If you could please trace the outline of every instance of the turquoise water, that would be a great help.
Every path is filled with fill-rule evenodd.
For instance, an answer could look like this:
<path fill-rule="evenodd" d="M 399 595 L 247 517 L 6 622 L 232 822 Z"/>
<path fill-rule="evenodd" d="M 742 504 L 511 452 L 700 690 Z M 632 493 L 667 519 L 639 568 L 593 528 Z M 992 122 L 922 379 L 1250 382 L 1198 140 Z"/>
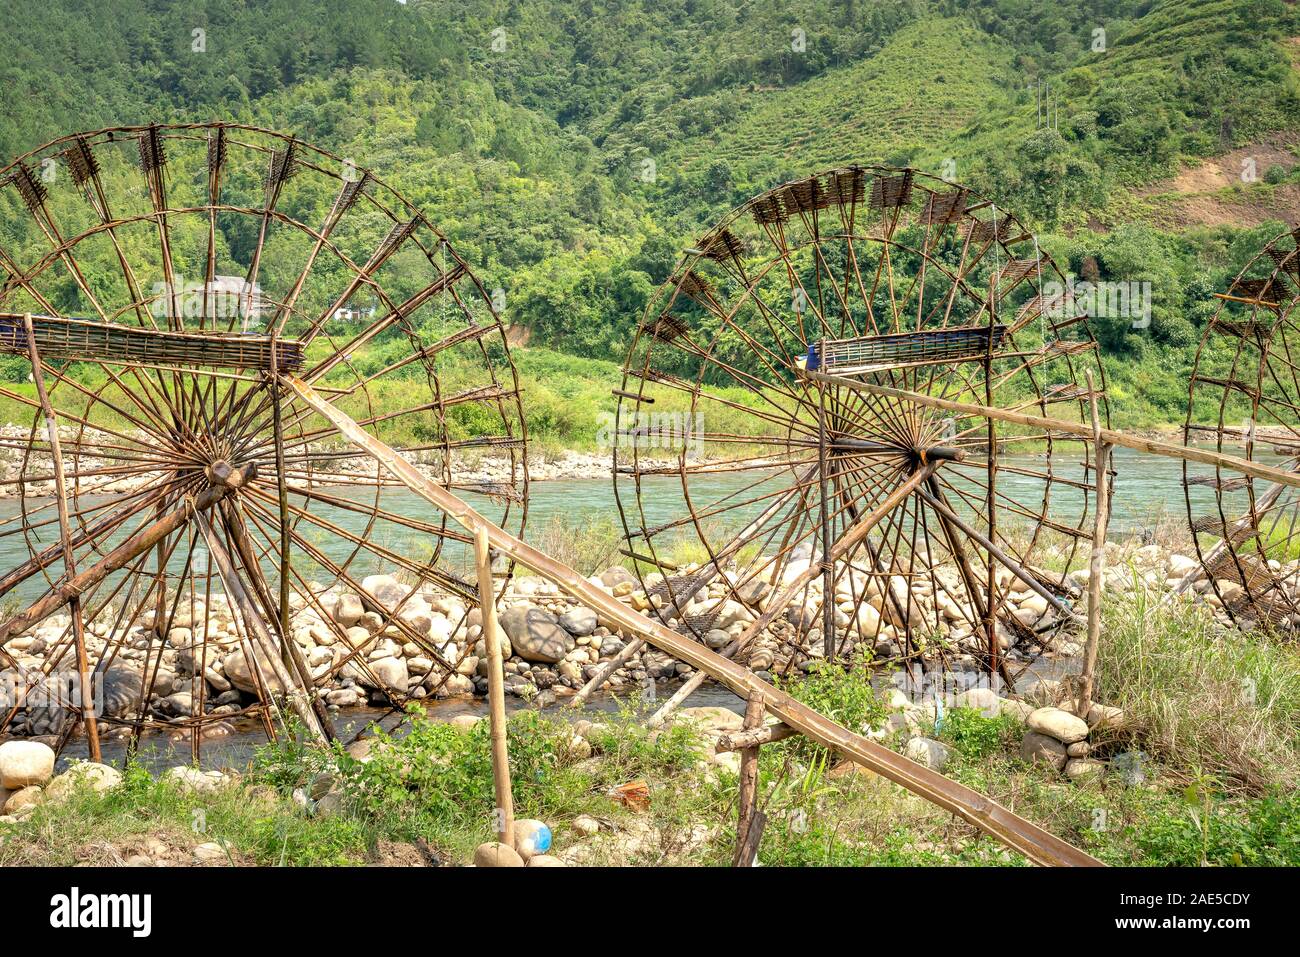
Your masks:
<path fill-rule="evenodd" d="M 1125 537 L 1155 526 L 1163 517 L 1180 522 L 1186 521 L 1182 482 L 1182 463 L 1178 460 L 1116 448 L 1113 463 L 1117 474 L 1110 529 L 1111 537 Z M 585 479 L 533 482 L 525 538 L 535 542 L 555 518 L 574 528 L 608 521 L 620 528 L 614 490 L 610 479 Z M 389 522 L 370 523 L 365 513 L 321 505 L 315 513 L 359 538 L 393 552 L 423 560 L 431 555 L 433 536 Z M 681 482 L 676 476 L 656 476 L 643 479 L 644 520 L 635 510 L 635 504 L 625 500 L 630 524 L 652 526 L 680 518 L 685 512 Z M 342 564 L 355 555 L 348 571 L 355 577 L 392 570 L 390 564 L 325 529 L 303 522 L 298 529 L 327 560 Z M 711 503 L 733 493 L 739 498 L 753 497 L 742 490 L 755 481 L 753 474 L 694 477 L 690 491 L 696 503 Z M 423 499 L 404 489 L 385 489 L 382 506 L 394 513 L 428 522 L 439 522 L 439 513 Z M 1037 478 L 1007 473 L 1000 479 L 999 492 L 1037 512 L 1041 494 Z M 1050 515 L 1070 524 L 1077 523 L 1081 491 L 1061 485 L 1054 489 Z M 0 537 L 0 573 L 28 559 L 28 547 L 21 534 Z M 442 567 L 472 580 L 470 555 L 464 546 L 447 542 L 441 561 Z M 1080 447 L 1070 444 L 1058 458 L 1054 469 L 1068 479 L 1083 480 L 1084 472 Z M 49 586 L 37 575 L 6 596 L 11 600 L 31 602 Z M 333 578 L 312 557 L 295 555 L 295 568 L 307 578 Z M 1215 509 L 1214 492 L 1208 487 L 1192 487 L 1198 515 Z M 496 520 L 502 509 L 481 496 L 467 495 L 472 504 Z M 1026 454 L 1003 460 L 1028 469 L 1041 469 L 1042 458 Z M 762 509 L 761 503 L 726 516 L 738 527 Z M 17 499 L 0 500 L 0 522 L 15 516 L 20 506 Z M 363 503 L 374 494 L 330 488 L 329 493 Z M 43 543 L 58 541 L 54 528 L 41 529 Z M 183 563 L 180 549 L 169 567 L 179 573 Z M 269 579 L 276 575 L 268 559 L 266 566 Z M 1198 474 L 1209 474 L 1209 467 L 1198 467 Z M 57 576 L 58 564 L 48 570 Z M 1236 495 L 1244 503 L 1244 492 Z"/>

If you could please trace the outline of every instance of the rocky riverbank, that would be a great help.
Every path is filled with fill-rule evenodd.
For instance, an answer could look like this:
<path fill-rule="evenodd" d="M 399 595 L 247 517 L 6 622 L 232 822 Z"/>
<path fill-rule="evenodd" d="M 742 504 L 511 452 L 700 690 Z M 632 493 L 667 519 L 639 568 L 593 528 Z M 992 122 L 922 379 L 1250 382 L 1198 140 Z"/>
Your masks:
<path fill-rule="evenodd" d="M 486 694 L 487 668 L 479 611 L 431 583 L 414 589 L 391 574 L 364 577 L 358 590 L 320 587 L 307 601 L 295 595 L 291 628 L 302 661 L 327 706 L 336 710 L 397 700 Z M 214 595 L 209 606 L 199 598 L 181 602 L 160 641 L 149 610 L 123 634 L 111 631 L 119 611 L 111 608 L 88 625 L 87 644 L 92 667 L 106 657 L 99 685 L 101 713 L 112 719 L 131 718 L 145 701 L 153 729 L 182 731 L 198 712 L 208 716 L 204 736 L 220 737 L 259 700 L 259 685 L 281 692 L 275 665 L 251 641 L 223 595 Z M 956 568 L 940 566 L 933 581 L 853 574 L 840 581 L 835 598 L 838 639 L 844 659 L 905 663 L 905 624 L 912 625 L 913 654 L 942 662 L 946 670 L 977 675 L 986 640 L 964 598 Z M 574 695 L 603 665 L 622 653 L 631 638 L 538 577 L 517 575 L 499 602 L 507 693 L 543 702 Z M 718 575 L 685 597 L 680 578 L 667 583 L 651 575 L 644 586 L 627 569 L 615 566 L 589 581 L 640 612 L 654 610 L 672 628 L 688 622 L 708 647 L 720 651 L 744 633 L 782 583 L 758 580 L 742 583 Z M 61 703 L 76 689 L 67 612 L 52 616 L 7 644 L 15 663 L 0 673 L 0 689 L 21 705 L 9 732 L 26 736 L 57 735 L 68 716 Z M 998 639 L 1012 662 L 1078 654 L 1078 628 L 1021 580 L 1004 571 L 997 576 L 1005 612 Z M 744 662 L 762 677 L 806 671 L 826 655 L 820 633 L 821 581 L 812 581 L 806 603 L 787 608 L 742 654 Z M 1166 593 L 1197 565 L 1190 557 L 1135 543 L 1110 545 L 1107 591 L 1146 588 Z M 610 689 L 632 688 L 646 694 L 659 683 L 692 675 L 693 667 L 646 646 L 630 656 L 607 679 Z M 1186 600 L 1203 602 L 1227 623 L 1221 597 L 1240 593 L 1239 584 L 1203 580 L 1187 590 Z M 1086 568 L 1068 574 L 1066 602 L 1076 599 L 1088 580 Z M 52 672 L 37 694 L 22 700 L 23 677 Z M 787 583 L 809 566 L 807 555 L 788 563 L 780 574 Z M 126 733 L 110 720 L 105 733 Z"/>

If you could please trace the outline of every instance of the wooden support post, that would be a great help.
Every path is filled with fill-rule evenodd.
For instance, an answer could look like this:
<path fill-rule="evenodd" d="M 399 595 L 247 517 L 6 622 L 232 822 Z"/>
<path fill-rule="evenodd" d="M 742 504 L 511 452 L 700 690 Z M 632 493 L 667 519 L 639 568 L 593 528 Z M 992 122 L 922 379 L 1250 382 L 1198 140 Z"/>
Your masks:
<path fill-rule="evenodd" d="M 238 574 L 232 557 L 216 533 L 215 527 L 206 515 L 199 515 L 198 523 L 205 537 L 211 558 L 217 563 L 218 575 L 222 582 L 232 607 L 243 621 L 250 638 L 249 661 L 250 671 L 259 667 L 256 651 L 260 650 L 295 713 L 305 728 L 314 738 L 323 743 L 327 737 L 309 701 L 309 689 L 301 688 L 277 652 L 274 641 L 253 599 L 249 594 Z M 268 700 L 273 692 L 269 687 L 264 689 Z"/>
<path fill-rule="evenodd" d="M 1101 630 L 1101 605 L 1105 566 L 1106 534 L 1109 516 L 1109 466 L 1112 447 L 1103 437 L 1091 370 L 1086 370 L 1091 409 L 1091 422 L 1094 433 L 1094 464 L 1096 485 L 1094 526 L 1090 562 L 1090 576 L 1088 585 L 1087 634 L 1084 660 L 1080 678 L 1076 714 L 1086 721 L 1092 702 L 1095 669 Z"/>
<path fill-rule="evenodd" d="M 741 750 L 738 801 L 737 841 L 732 863 L 732 867 L 753 866 L 753 853 L 757 847 L 757 841 L 753 841 L 753 850 L 747 851 L 751 846 L 749 838 L 751 829 L 756 826 L 761 829 L 762 824 L 755 821 L 758 814 L 759 746 L 755 744 Z M 747 701 L 744 723 L 745 730 L 753 731 L 761 728 L 765 713 L 763 698 L 756 694 L 751 694 Z"/>
<path fill-rule="evenodd" d="M 838 659 L 838 647 L 834 630 L 835 614 L 834 591 L 834 564 L 832 556 L 832 532 L 829 501 L 830 493 L 829 459 L 826 400 L 826 386 L 818 387 L 819 403 L 818 418 L 819 518 L 821 547 L 822 581 L 822 627 L 823 653 L 826 661 L 833 663 Z M 822 355 L 825 355 L 825 338 L 821 342 Z"/>
<path fill-rule="evenodd" d="M 57 419 L 48 395 L 30 313 L 26 313 L 23 320 L 31 358 L 33 380 L 45 418 L 49 441 L 65 577 L 69 582 L 77 574 L 74 554 Z M 84 624 L 80 599 L 79 595 L 72 597 L 69 602 L 79 681 L 82 720 L 86 728 L 89 755 L 92 762 L 101 763 L 102 758 L 95 711 L 95 704 L 85 639 Z"/>
<path fill-rule="evenodd" d="M 514 816 L 509 767 L 504 688 L 503 666 L 496 613 L 496 599 L 493 589 L 489 540 L 486 529 L 480 528 L 475 531 L 475 550 L 483 636 L 488 660 L 489 702 L 489 713 L 498 841 L 514 848 Z"/>
<path fill-rule="evenodd" d="M 765 724 L 753 730 L 747 730 L 721 735 L 715 746 L 715 752 L 720 753 L 742 750 L 781 741 L 800 733 L 785 723 L 776 724 Z"/>

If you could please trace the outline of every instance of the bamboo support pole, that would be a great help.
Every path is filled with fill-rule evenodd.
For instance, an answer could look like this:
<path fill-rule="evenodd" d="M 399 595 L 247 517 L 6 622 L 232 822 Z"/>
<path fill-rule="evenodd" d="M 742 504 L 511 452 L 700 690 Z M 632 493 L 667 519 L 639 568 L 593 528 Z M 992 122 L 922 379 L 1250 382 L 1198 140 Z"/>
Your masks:
<path fill-rule="evenodd" d="M 503 665 L 491 571 L 491 554 L 487 530 L 481 527 L 475 530 L 475 552 L 483 637 L 488 660 L 489 714 L 497 832 L 499 842 L 514 848 L 514 815 L 510 776 L 507 734 L 507 719 L 505 710 Z"/>
<path fill-rule="evenodd" d="M 456 495 L 432 481 L 390 447 L 380 442 L 296 377 L 289 376 L 285 382 L 304 403 L 334 425 L 341 434 L 367 452 L 410 489 L 476 535 L 482 529 L 492 547 L 554 582 L 567 594 L 580 601 L 611 622 L 669 654 L 712 675 L 733 692 L 745 698 L 757 693 L 768 711 L 816 743 L 833 750 L 951 812 L 1040 865 L 1099 866 L 1095 858 L 974 791 L 845 728 L 754 675 L 751 671 L 631 609 L 572 569 L 555 560 L 486 519 Z"/>
<path fill-rule="evenodd" d="M 759 744 L 750 744 L 740 751 L 740 770 L 738 786 L 738 813 L 736 846 L 732 863 L 732 867 L 753 866 L 753 853 L 746 856 L 751 828 L 755 826 L 758 810 L 758 774 Z M 764 705 L 761 695 L 751 694 L 747 702 L 743 728 L 751 732 L 760 729 L 764 718 Z"/>
<path fill-rule="evenodd" d="M 1076 714 L 1085 721 L 1091 708 L 1094 683 L 1094 676 L 1101 630 L 1101 606 L 1105 567 L 1106 534 L 1109 517 L 1109 469 L 1111 446 L 1103 438 L 1091 369 L 1086 371 L 1090 400 L 1091 421 L 1095 437 L 1094 452 L 1096 495 L 1093 537 L 1090 559 L 1090 576 L 1088 586 L 1087 631 L 1085 654 L 1078 691 Z"/>
<path fill-rule="evenodd" d="M 217 570 L 233 607 L 238 610 L 251 637 L 249 666 L 251 671 L 259 667 L 255 651 L 260 649 L 277 681 L 283 689 L 292 709 L 309 733 L 318 740 L 324 742 L 328 739 L 310 703 L 308 690 L 299 686 L 275 648 L 275 643 L 253 599 L 248 593 L 236 570 L 232 557 L 216 533 L 214 525 L 204 515 L 197 521 L 205 537 L 209 553 L 217 565 Z M 270 698 L 271 690 L 266 687 L 265 694 Z"/>
<path fill-rule="evenodd" d="M 42 363 L 33 328 L 31 313 L 26 313 L 23 319 L 31 359 L 33 380 L 45 418 L 50 448 L 65 578 L 72 579 L 76 574 L 76 562 L 73 548 L 58 422 L 45 385 Z M 93 690 L 86 647 L 83 615 L 79 596 L 73 596 L 69 602 L 79 681 L 82 720 L 86 728 L 90 761 L 97 763 L 102 761 Z"/>

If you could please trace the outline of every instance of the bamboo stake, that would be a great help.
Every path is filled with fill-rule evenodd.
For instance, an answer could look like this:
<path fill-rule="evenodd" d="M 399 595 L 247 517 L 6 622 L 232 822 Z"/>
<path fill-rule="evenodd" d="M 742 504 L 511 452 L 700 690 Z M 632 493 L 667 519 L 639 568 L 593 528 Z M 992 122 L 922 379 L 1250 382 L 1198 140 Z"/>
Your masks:
<path fill-rule="evenodd" d="M 1086 722 L 1092 703 L 1094 675 L 1101 629 L 1101 600 L 1105 566 L 1106 534 L 1109 516 L 1109 493 L 1108 480 L 1111 445 L 1103 440 L 1098 408 L 1091 370 L 1085 370 L 1090 397 L 1091 420 L 1095 438 L 1094 450 L 1096 493 L 1096 503 L 1088 588 L 1087 635 L 1084 660 L 1078 692 L 1076 714 Z"/>
<path fill-rule="evenodd" d="M 617 655 L 601 666 L 586 684 L 567 702 L 566 706 L 575 708 L 581 706 L 591 694 L 600 688 L 617 669 L 621 667 L 634 655 L 639 653 L 646 643 L 640 639 L 631 639 Z"/>
<path fill-rule="evenodd" d="M 65 569 L 65 578 L 72 579 L 76 574 L 76 563 L 73 549 L 58 423 L 46 388 L 41 361 L 30 313 L 25 313 L 23 319 L 31 358 L 33 380 L 45 417 L 50 447 L 61 543 Z M 101 763 L 102 759 L 85 638 L 80 595 L 70 598 L 71 621 L 76 653 L 81 701 L 81 711 L 87 734 L 89 755 L 92 762 Z"/>
<path fill-rule="evenodd" d="M 755 818 L 758 813 L 758 772 L 759 746 L 755 744 L 741 749 L 738 801 L 737 841 L 732 863 L 732 867 L 752 866 L 754 855 L 745 856 L 751 828 L 755 825 Z M 751 694 L 747 702 L 743 728 L 749 732 L 761 728 L 764 717 L 764 705 L 761 695 Z"/>
<path fill-rule="evenodd" d="M 1095 441 L 1097 436 L 1091 426 L 1066 420 L 1026 414 L 984 405 L 943 399 L 911 391 L 895 389 L 843 377 L 805 370 L 802 374 L 811 379 L 853 390 L 919 404 L 924 406 L 1075 435 Z M 1234 456 L 1132 436 L 1111 429 L 1100 429 L 1100 436 L 1110 445 L 1206 464 L 1214 465 L 1287 486 L 1300 488 L 1300 473 L 1286 471 Z"/>
<path fill-rule="evenodd" d="M 304 403 L 334 425 L 340 433 L 373 457 L 412 491 L 476 534 L 482 529 L 490 543 L 502 553 L 551 580 L 565 592 L 609 620 L 673 656 L 711 674 L 734 693 L 747 698 L 753 693 L 761 697 L 767 710 L 817 744 L 836 751 L 969 822 L 1036 863 L 1066 866 L 1101 866 L 1096 859 L 964 785 L 951 780 L 845 728 L 754 675 L 751 671 L 631 609 L 573 570 L 489 521 L 456 495 L 429 479 L 397 452 L 362 429 L 351 418 L 316 394 L 306 382 L 289 375 L 285 382 Z"/>
<path fill-rule="evenodd" d="M 498 842 L 514 848 L 514 816 L 510 777 L 504 695 L 503 667 L 491 571 L 491 556 L 487 531 L 483 527 L 475 530 L 475 550 L 483 636 L 488 660 L 489 714 Z"/>

